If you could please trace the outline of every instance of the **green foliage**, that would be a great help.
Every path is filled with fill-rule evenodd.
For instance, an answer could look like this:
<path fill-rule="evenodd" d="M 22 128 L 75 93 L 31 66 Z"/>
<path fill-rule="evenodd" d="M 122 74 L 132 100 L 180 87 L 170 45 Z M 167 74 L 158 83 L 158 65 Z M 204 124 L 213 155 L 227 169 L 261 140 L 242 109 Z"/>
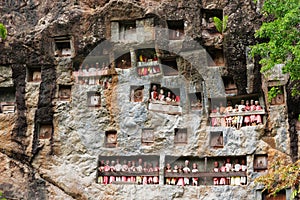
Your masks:
<path fill-rule="evenodd" d="M 255 38 L 260 38 L 264 40 L 264 42 L 252 46 L 251 51 L 252 56 L 256 55 L 261 57 L 260 63 L 262 66 L 261 73 L 265 72 L 273 68 L 277 64 L 284 64 L 283 73 L 290 73 L 291 80 L 300 80 L 300 33 L 299 35 L 300 27 L 300 7 L 299 0 L 265 0 L 262 10 L 262 14 L 266 17 L 273 20 L 269 22 L 264 22 L 260 28 L 255 34 Z M 292 198 L 300 193 L 299 189 L 300 179 L 300 160 L 294 163 L 288 165 L 281 160 L 277 160 L 270 165 L 271 166 L 266 175 L 261 176 L 254 181 L 257 183 L 261 183 L 265 186 L 264 189 L 268 191 L 272 195 L 273 195 L 286 188 L 293 188 Z M 270 101 L 279 91 L 274 86 L 268 93 L 268 100 Z M 294 90 L 292 94 L 297 95 L 298 91 Z"/>
<path fill-rule="evenodd" d="M 224 16 L 223 21 L 219 18 L 217 17 L 213 17 L 214 22 L 215 26 L 218 31 L 218 32 L 223 33 L 226 29 L 227 28 L 228 16 L 226 16 L 228 15 Z"/>
<path fill-rule="evenodd" d="M 215 25 L 215 26 L 218 31 L 218 32 L 222 33 L 222 24 L 223 24 L 221 19 L 220 19 L 217 17 L 213 17 L 213 18 Z"/>
<path fill-rule="evenodd" d="M 3 197 L 3 194 L 1 190 L 0 193 L 0 200 L 5 200 L 7 199 Z"/>
<path fill-rule="evenodd" d="M 300 95 L 300 91 L 295 87 L 293 88 L 292 89 L 292 96 L 295 96 Z"/>
<path fill-rule="evenodd" d="M 227 27 L 228 18 L 228 15 L 225 15 L 223 19 L 223 31 L 222 29 L 223 33 L 226 29 Z"/>
<path fill-rule="evenodd" d="M 272 87 L 268 92 L 268 102 L 271 102 L 273 98 L 274 98 L 278 95 L 276 94 L 281 94 L 284 92 L 278 87 Z"/>
<path fill-rule="evenodd" d="M 294 187 L 300 184 L 300 160 L 290 164 L 284 163 L 285 162 L 281 159 L 277 159 L 271 163 L 269 169 L 268 168 L 268 173 L 255 179 L 255 183 L 258 184 L 263 184 L 265 187 L 263 191 L 268 191 L 271 195 L 275 196 L 278 192 L 287 188 L 292 188 L 293 192 L 291 196 L 292 200 L 296 195 L 300 194 L 300 190 Z"/>
<path fill-rule="evenodd" d="M 260 28 L 255 34 L 255 37 L 265 39 L 266 42 L 260 43 L 252 46 L 251 52 L 252 56 L 257 55 L 261 56 L 260 64 L 262 65 L 261 71 L 263 72 L 267 71 L 277 64 L 285 64 L 283 71 L 289 73 L 292 80 L 300 80 L 300 36 L 299 31 L 300 27 L 300 7 L 299 0 L 265 0 L 264 4 L 262 9 L 263 15 L 274 18 L 274 20 L 270 22 L 264 22 Z"/>
<path fill-rule="evenodd" d="M 5 26 L 1 23 L 0 24 L 0 36 L 2 39 L 6 39 L 7 35 L 7 30 Z"/>

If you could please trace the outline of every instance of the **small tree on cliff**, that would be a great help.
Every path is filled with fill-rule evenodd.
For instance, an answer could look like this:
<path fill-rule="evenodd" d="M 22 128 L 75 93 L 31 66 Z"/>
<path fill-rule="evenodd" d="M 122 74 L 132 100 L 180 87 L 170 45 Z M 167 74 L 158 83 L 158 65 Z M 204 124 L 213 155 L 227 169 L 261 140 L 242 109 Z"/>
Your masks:
<path fill-rule="evenodd" d="M 227 15 L 225 16 L 224 17 L 222 21 L 221 19 L 217 17 L 213 17 L 213 20 L 216 28 L 219 33 L 223 34 L 223 33 L 226 29 L 227 27 L 228 17 Z"/>
<path fill-rule="evenodd" d="M 265 0 L 262 10 L 262 14 L 269 19 L 273 19 L 269 22 L 264 22 L 260 28 L 255 34 L 255 37 L 263 39 L 266 41 L 253 46 L 251 51 L 252 55 L 259 55 L 261 58 L 260 63 L 262 66 L 261 72 L 265 72 L 271 69 L 277 64 L 285 64 L 285 67 L 283 69 L 285 73 L 289 73 L 292 80 L 300 80 L 300 7 L 299 0 Z M 300 91 L 294 90 L 293 93 L 295 95 L 299 95 Z M 299 87 L 299 84 L 295 88 Z"/>
<path fill-rule="evenodd" d="M 300 160 L 297 161 L 293 163 L 286 165 L 282 160 L 278 159 L 274 161 L 273 161 L 270 166 L 268 170 L 268 173 L 255 179 L 256 184 L 257 183 L 262 183 L 264 186 L 264 191 L 266 190 L 271 195 L 275 195 L 282 190 L 286 189 L 287 188 L 292 188 L 293 192 L 291 197 L 292 199 L 296 197 L 300 192 L 300 188 L 298 187 L 300 182 Z"/>
<path fill-rule="evenodd" d="M 6 39 L 7 35 L 7 30 L 5 26 L 1 23 L 0 24 L 0 38 L 5 39 Z"/>

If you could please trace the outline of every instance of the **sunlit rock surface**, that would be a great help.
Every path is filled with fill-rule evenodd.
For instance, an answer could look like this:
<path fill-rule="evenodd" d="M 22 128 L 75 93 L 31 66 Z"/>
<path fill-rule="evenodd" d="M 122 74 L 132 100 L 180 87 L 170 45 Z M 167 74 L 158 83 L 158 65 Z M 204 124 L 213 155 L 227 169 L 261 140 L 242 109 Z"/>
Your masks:
<path fill-rule="evenodd" d="M 255 43 L 253 34 L 260 24 L 261 14 L 256 11 L 260 8 L 250 0 L 240 2 L 205 0 L 201 1 L 191 0 L 183 1 L 117 0 L 97 1 L 93 0 L 19 1 L 8 0 L 0 4 L 1 17 L 0 22 L 4 23 L 8 30 L 7 40 L 0 42 L 0 101 L 3 102 L 14 96 L 15 113 L 0 113 L 0 189 L 7 199 L 175 199 L 258 199 L 254 179 L 263 173 L 255 171 L 255 155 L 266 155 L 269 164 L 275 156 L 290 163 L 292 157 L 297 157 L 299 140 L 299 127 L 295 121 L 296 112 L 288 109 L 299 108 L 299 101 L 289 96 L 289 86 L 283 104 L 273 105 L 265 99 L 268 86 L 263 84 L 257 61 L 250 61 L 245 49 Z M 164 169 L 167 157 L 210 159 L 208 169 L 212 169 L 212 159 L 242 156 L 247 159 L 247 185 L 235 186 L 218 186 L 201 184 L 200 186 L 183 186 L 164 185 Z M 105 185 L 97 183 L 99 156 L 142 156 L 153 155 L 159 157 L 160 171 L 160 183 L 156 185 L 114 184 Z M 239 101 L 244 98 L 249 99 L 254 97 L 259 100 L 265 111 L 262 124 L 237 128 L 220 126 L 212 127 L 210 113 L 213 105 L 222 100 Z M 112 39 L 113 43 L 102 53 L 112 61 L 112 68 L 107 70 L 102 81 L 107 81 L 107 88 L 97 85 L 80 84 L 75 75 L 79 70 L 81 63 L 92 58 L 87 55 L 104 41 Z M 178 72 L 176 76 L 165 76 L 161 73 L 155 76 L 139 76 L 136 70 L 138 55 L 132 47 L 155 49 L 159 59 L 173 57 L 161 49 L 175 52 Z M 172 105 L 173 112 L 158 104 L 155 110 L 151 110 L 150 93 L 154 84 L 180 92 L 180 105 Z M 118 33 L 111 22 L 119 22 L 138 19 L 136 41 L 132 44 L 123 41 L 119 43 Z M 204 25 L 203 17 L 218 14 L 228 15 L 227 29 L 221 34 L 216 31 L 213 24 Z M 182 20 L 185 38 L 181 40 L 168 40 L 168 32 L 164 31 L 170 21 Z M 60 57 L 56 47 L 60 37 L 70 39 L 72 50 L 68 56 Z M 124 69 L 117 68 L 117 52 L 126 51 L 130 53 L 132 67 Z M 189 93 L 201 92 L 201 109 L 195 110 L 190 109 Z M 143 86 L 143 99 L 136 103 L 131 100 L 131 86 Z M 178 128 L 187 128 L 187 140 L 182 144 L 176 144 L 174 130 Z M 211 132 L 222 132 L 223 146 L 216 148 L 211 145 Z M 150 145 L 141 141 L 144 128 L 154 128 L 154 138 Z M 117 142 L 113 148 L 107 146 L 106 132 L 111 130 L 117 131 Z M 29 69 L 40 67 L 41 81 L 30 81 Z M 228 95 L 224 77 L 232 79 L 235 85 L 234 92 Z M 91 100 L 89 94 L 100 94 L 100 106 L 90 106 Z M 71 90 L 71 94 L 65 100 L 60 96 L 64 87 Z M 50 127 L 50 132 L 41 136 L 42 127 Z M 160 39 L 158 44 L 153 44 L 151 37 L 155 35 Z M 153 26 L 161 28 L 159 32 L 154 31 Z M 203 169 L 205 164 L 198 167 Z"/>

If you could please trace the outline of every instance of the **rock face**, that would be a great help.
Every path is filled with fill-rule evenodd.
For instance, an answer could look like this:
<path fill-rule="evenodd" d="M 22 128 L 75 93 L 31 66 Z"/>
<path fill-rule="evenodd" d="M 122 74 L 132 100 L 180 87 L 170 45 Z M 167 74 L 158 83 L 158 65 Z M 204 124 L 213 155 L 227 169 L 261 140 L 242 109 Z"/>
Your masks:
<path fill-rule="evenodd" d="M 122 0 L 100 1 L 85 0 L 27 1 L 7 1 L 0 3 L 1 19 L 8 29 L 7 40 L 0 42 L 1 53 L 0 58 L 0 140 L 2 144 L 0 148 L 0 189 L 8 199 L 259 199 L 259 188 L 253 182 L 267 167 L 267 163 L 278 157 L 289 162 L 298 158 L 298 134 L 297 121 L 299 102 L 291 97 L 287 78 L 280 82 L 284 94 L 271 102 L 265 101 L 268 89 L 277 79 L 266 78 L 259 73 L 259 65 L 247 55 L 248 47 L 256 42 L 253 35 L 260 23 L 259 9 L 252 0 L 240 1 L 195 0 L 179 1 Z M 136 167 L 139 159 L 154 165 L 157 163 L 159 184 L 136 184 L 128 181 L 102 185 L 104 179 L 118 176 L 100 171 L 102 161 L 136 161 Z M 213 185 L 213 165 L 216 160 L 220 168 L 227 157 L 233 162 L 246 161 L 247 170 L 244 174 L 247 178 L 247 185 Z M 185 159 L 197 164 L 200 174 L 196 186 L 167 185 L 168 173 L 164 171 L 166 165 L 184 165 Z M 222 109 L 227 103 L 240 104 L 242 99 L 259 101 L 263 108 L 258 111 L 228 112 L 222 115 Z M 262 122 L 248 126 L 244 120 L 241 127 L 225 124 L 234 121 L 236 116 L 251 117 L 262 117 Z M 218 33 L 211 19 L 215 16 L 221 18 L 228 14 L 227 29 L 222 33 Z M 293 106 L 287 108 L 288 102 L 293 102 Z"/>

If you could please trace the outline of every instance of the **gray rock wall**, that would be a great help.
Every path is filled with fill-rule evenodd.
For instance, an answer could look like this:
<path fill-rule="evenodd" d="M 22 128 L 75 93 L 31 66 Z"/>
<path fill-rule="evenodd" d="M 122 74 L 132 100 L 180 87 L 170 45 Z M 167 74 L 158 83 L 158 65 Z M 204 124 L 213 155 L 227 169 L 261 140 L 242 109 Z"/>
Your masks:
<path fill-rule="evenodd" d="M 236 84 L 239 96 L 231 98 L 247 98 L 247 78 L 252 80 L 254 94 L 261 92 L 261 78 L 257 62 L 251 68 L 251 78 L 247 77 L 246 46 L 254 44 L 253 31 L 258 28 L 260 16 L 252 1 L 238 2 L 200 1 L 92 1 L 88 0 L 68 1 L 56 1 L 51 2 L 32 1 L 18 2 L 7 1 L 0 5 L 0 10 L 4 13 L 0 20 L 8 27 L 8 39 L 0 44 L 0 87 L 13 87 L 16 91 L 16 112 L 9 114 L 0 113 L 0 143 L 5 144 L 0 147 L 1 176 L 0 187 L 7 198 L 42 199 L 253 199 L 258 198 L 253 180 L 261 174 L 254 169 L 256 155 L 268 155 L 267 159 L 269 163 L 275 156 L 290 161 L 290 138 L 286 105 L 269 107 L 263 124 L 239 129 L 228 127 L 210 127 L 211 98 L 227 99 L 222 76 L 232 77 Z M 247 186 L 215 186 L 211 185 L 189 186 L 180 186 L 164 185 L 164 167 L 168 158 L 176 159 L 191 158 L 200 162 L 199 169 L 204 170 L 203 160 L 209 159 L 207 169 L 211 169 L 214 158 L 220 162 L 227 157 L 242 157 L 247 159 Z M 112 156 L 129 156 L 133 158 L 152 155 L 160 159 L 160 185 L 113 184 L 105 185 L 96 183 L 99 157 Z M 109 79 L 109 86 L 78 84 L 75 74 L 81 64 L 89 59 L 87 55 L 102 44 L 106 40 L 104 57 L 112 63 L 107 75 L 101 76 L 101 80 Z M 177 56 L 178 75 L 174 76 L 139 76 L 136 69 L 138 56 L 132 49 L 154 48 L 160 59 Z M 150 110 L 150 98 L 151 84 L 158 84 L 163 87 L 180 91 L 180 107 L 183 111 L 178 114 Z M 201 23 L 203 14 L 210 9 L 219 9 L 225 15 L 229 15 L 228 28 L 222 35 L 218 32 L 218 40 L 209 34 L 204 37 Z M 112 22 L 123 20 L 138 20 L 138 41 L 130 43 L 118 42 Z M 68 35 L 72 37 L 71 44 L 73 55 L 66 57 L 54 56 L 55 38 Z M 167 20 L 184 20 L 184 40 L 168 41 Z M 216 48 L 225 54 L 225 63 L 221 66 L 208 66 L 214 58 L 209 58 L 206 50 L 210 50 Z M 130 52 L 132 67 L 128 69 L 115 68 L 118 52 Z M 42 82 L 29 82 L 26 66 L 41 66 Z M 202 109 L 196 111 L 190 109 L 189 93 L 201 92 Z M 143 86 L 143 100 L 139 102 L 131 102 L 130 97 L 131 86 Z M 175 128 L 187 128 L 187 141 L 181 145 L 175 142 Z M 223 132 L 223 148 L 211 147 L 211 133 Z M 154 134 L 153 142 L 147 145 L 143 144 L 141 139 L 144 128 L 153 128 Z M 117 130 L 116 148 L 106 146 L 106 131 Z M 51 124 L 53 129 L 49 138 L 41 138 L 39 132 L 41 124 Z M 60 88 L 63 86 L 70 86 L 71 92 L 70 100 L 60 101 Z M 100 94 L 101 106 L 89 106 L 89 93 Z M 263 106 L 269 106 L 259 97 Z M 167 106 L 157 105 L 163 110 Z M 170 55 L 163 51 L 171 51 Z"/>

